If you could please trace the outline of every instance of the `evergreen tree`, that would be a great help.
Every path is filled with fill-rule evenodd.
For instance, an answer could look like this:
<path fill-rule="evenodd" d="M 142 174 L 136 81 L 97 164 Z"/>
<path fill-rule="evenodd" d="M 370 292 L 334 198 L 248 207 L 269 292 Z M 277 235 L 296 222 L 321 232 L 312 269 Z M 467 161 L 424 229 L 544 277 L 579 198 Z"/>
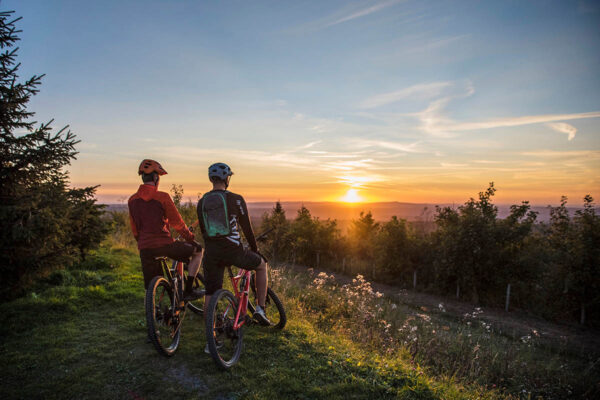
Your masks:
<path fill-rule="evenodd" d="M 30 120 L 35 114 L 26 108 L 31 98 L 38 93 L 43 75 L 36 75 L 21 83 L 18 74 L 20 65 L 16 62 L 18 34 L 15 24 L 20 18 L 13 19 L 12 12 L 0 12 L 0 116 L 0 218 L 3 228 L 0 232 L 0 272 L 4 281 L 2 298 L 18 289 L 23 277 L 64 265 L 97 244 L 103 233 L 103 223 L 100 219 L 101 207 L 94 203 L 95 187 L 74 190 L 68 189 L 68 175 L 63 169 L 75 158 L 77 141 L 72 133 L 64 128 L 53 134 L 51 127 L 52 121 L 35 127 L 37 122 Z"/>
<path fill-rule="evenodd" d="M 289 256 L 290 248 L 290 239 L 289 235 L 290 223 L 286 218 L 285 211 L 279 201 L 277 201 L 272 211 L 263 215 L 261 226 L 261 231 L 271 231 L 265 239 L 265 246 L 269 251 L 273 263 L 283 260 L 287 256 Z"/>

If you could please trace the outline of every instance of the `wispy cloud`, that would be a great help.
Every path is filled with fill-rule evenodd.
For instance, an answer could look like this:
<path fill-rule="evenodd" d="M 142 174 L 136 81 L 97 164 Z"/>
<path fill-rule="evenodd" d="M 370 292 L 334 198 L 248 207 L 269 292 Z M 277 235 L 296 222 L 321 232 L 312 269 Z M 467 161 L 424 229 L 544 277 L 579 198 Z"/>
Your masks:
<path fill-rule="evenodd" d="M 567 151 L 545 150 L 537 150 L 533 151 L 523 152 L 521 154 L 526 156 L 541 157 L 546 157 L 559 158 L 566 157 L 589 158 L 594 158 L 592 159 L 600 158 L 600 150 L 579 150 Z"/>
<path fill-rule="evenodd" d="M 290 33 L 295 33 L 314 32 L 361 18 L 365 17 L 402 2 L 406 0 L 390 0 L 386 1 L 381 1 L 366 7 L 358 6 L 344 7 L 335 11 L 326 17 L 297 26 L 286 31 Z"/>
<path fill-rule="evenodd" d="M 417 147 L 419 144 L 419 142 L 415 142 L 408 144 L 379 140 L 355 139 L 351 141 L 355 147 L 364 148 L 377 147 L 409 153 L 416 153 L 421 152 Z"/>
<path fill-rule="evenodd" d="M 358 107 L 365 109 L 370 109 L 379 107 L 405 99 L 409 98 L 428 99 L 439 96 L 445 88 L 446 89 L 453 84 L 450 82 L 433 82 L 431 83 L 414 85 L 397 91 L 385 93 L 373 96 L 363 101 Z"/>
<path fill-rule="evenodd" d="M 346 22 L 369 15 L 396 4 L 403 0 L 392 0 L 378 3 L 372 6 L 352 12 L 351 13 L 338 18 L 328 23 L 326 23 L 324 27 L 328 27 Z"/>
<path fill-rule="evenodd" d="M 575 136 L 577 132 L 577 129 L 573 126 L 569 124 L 560 122 L 556 122 L 558 123 L 547 123 L 547 126 L 554 130 L 558 132 L 564 133 L 568 135 L 568 140 L 571 141 Z"/>
<path fill-rule="evenodd" d="M 445 115 L 444 111 L 449 102 L 456 99 L 468 97 L 475 93 L 474 87 L 469 80 L 463 89 L 455 90 L 453 94 L 447 94 L 430 102 L 426 109 L 413 115 L 417 117 L 420 121 L 422 130 L 435 136 L 451 136 L 451 132 L 458 132 L 520 126 L 534 124 L 545 123 L 551 128 L 555 130 L 568 135 L 568 140 L 572 140 L 577 132 L 576 128 L 568 124 L 559 122 L 560 121 L 594 118 L 600 117 L 600 111 L 596 111 L 583 113 L 531 115 L 515 117 L 499 118 L 484 121 L 468 122 L 462 122 L 453 120 Z"/>
<path fill-rule="evenodd" d="M 469 166 L 467 165 L 469 164 L 461 163 L 440 163 L 440 165 L 444 168 L 461 168 Z"/>
<path fill-rule="evenodd" d="M 496 119 L 487 121 L 477 122 L 455 123 L 447 125 L 441 128 L 448 131 L 465 131 L 483 129 L 489 129 L 503 127 L 509 127 L 558 121 L 592 118 L 600 117 L 600 111 L 595 112 L 564 114 L 556 114 L 536 115 Z"/>
<path fill-rule="evenodd" d="M 322 142 L 323 141 L 319 140 L 317 141 L 313 141 L 305 145 L 298 147 L 298 149 L 306 149 L 311 148 L 318 144 Z"/>

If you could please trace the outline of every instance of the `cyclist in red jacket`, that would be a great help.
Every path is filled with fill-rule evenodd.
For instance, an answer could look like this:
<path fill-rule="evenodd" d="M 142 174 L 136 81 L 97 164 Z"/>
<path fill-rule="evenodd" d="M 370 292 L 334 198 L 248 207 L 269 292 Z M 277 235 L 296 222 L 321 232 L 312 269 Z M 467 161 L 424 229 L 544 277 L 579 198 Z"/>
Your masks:
<path fill-rule="evenodd" d="M 178 261 L 188 262 L 188 276 L 185 286 L 185 300 L 192 300 L 201 296 L 201 292 L 196 293 L 192 292 L 192 285 L 199 268 L 203 252 L 202 247 L 194 239 L 194 234 L 189 230 L 175 206 L 169 194 L 157 190 L 160 178 L 167 173 L 157 161 L 146 159 L 141 162 L 137 173 L 141 175 L 143 183 L 135 194 L 130 197 L 128 204 L 131 227 L 139 249 L 146 290 L 153 277 L 162 275 L 161 266 L 156 257 L 165 256 Z M 185 239 L 187 243 L 176 241 L 172 238 L 169 230 L 169 226 L 173 228 Z"/>

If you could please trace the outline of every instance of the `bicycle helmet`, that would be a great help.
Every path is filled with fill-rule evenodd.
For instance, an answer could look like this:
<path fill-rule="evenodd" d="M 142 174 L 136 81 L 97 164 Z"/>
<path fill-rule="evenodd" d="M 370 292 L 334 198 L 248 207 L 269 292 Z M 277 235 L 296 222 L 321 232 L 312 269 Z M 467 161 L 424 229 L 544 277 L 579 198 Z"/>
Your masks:
<path fill-rule="evenodd" d="M 149 159 L 144 159 L 141 163 L 138 169 L 138 173 L 139 175 L 146 174 L 151 174 L 155 172 L 160 176 L 168 174 L 167 173 L 167 171 L 162 168 L 161 164 L 156 161 Z"/>
<path fill-rule="evenodd" d="M 234 174 L 231 169 L 227 164 L 223 163 L 215 163 L 210 166 L 208 170 L 208 177 L 212 182 L 214 177 L 224 181 L 228 181 L 226 179 Z"/>

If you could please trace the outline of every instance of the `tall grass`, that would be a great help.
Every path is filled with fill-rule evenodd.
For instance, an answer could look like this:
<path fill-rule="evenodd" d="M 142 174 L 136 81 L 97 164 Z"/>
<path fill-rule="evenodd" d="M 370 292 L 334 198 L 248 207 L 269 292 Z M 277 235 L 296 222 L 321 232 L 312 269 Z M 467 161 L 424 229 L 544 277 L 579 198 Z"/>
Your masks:
<path fill-rule="evenodd" d="M 310 269 L 304 274 L 289 268 L 282 267 L 272 272 L 272 285 L 288 299 L 298 299 L 303 316 L 313 322 L 318 329 L 348 338 L 387 359 L 402 359 L 417 368 L 423 366 L 428 374 L 496 390 L 505 395 L 517 398 L 536 398 L 540 396 L 545 399 L 592 398 L 600 393 L 598 385 L 600 381 L 599 354 L 578 354 L 567 346 L 546 346 L 536 331 L 521 337 L 512 337 L 483 319 L 484 311 L 480 308 L 474 308 L 472 312 L 459 316 L 449 315 L 441 303 L 435 311 L 425 308 L 416 309 L 397 302 L 373 290 L 370 283 L 359 274 L 350 284 L 340 285 L 333 276 L 323 272 L 316 274 Z"/>

